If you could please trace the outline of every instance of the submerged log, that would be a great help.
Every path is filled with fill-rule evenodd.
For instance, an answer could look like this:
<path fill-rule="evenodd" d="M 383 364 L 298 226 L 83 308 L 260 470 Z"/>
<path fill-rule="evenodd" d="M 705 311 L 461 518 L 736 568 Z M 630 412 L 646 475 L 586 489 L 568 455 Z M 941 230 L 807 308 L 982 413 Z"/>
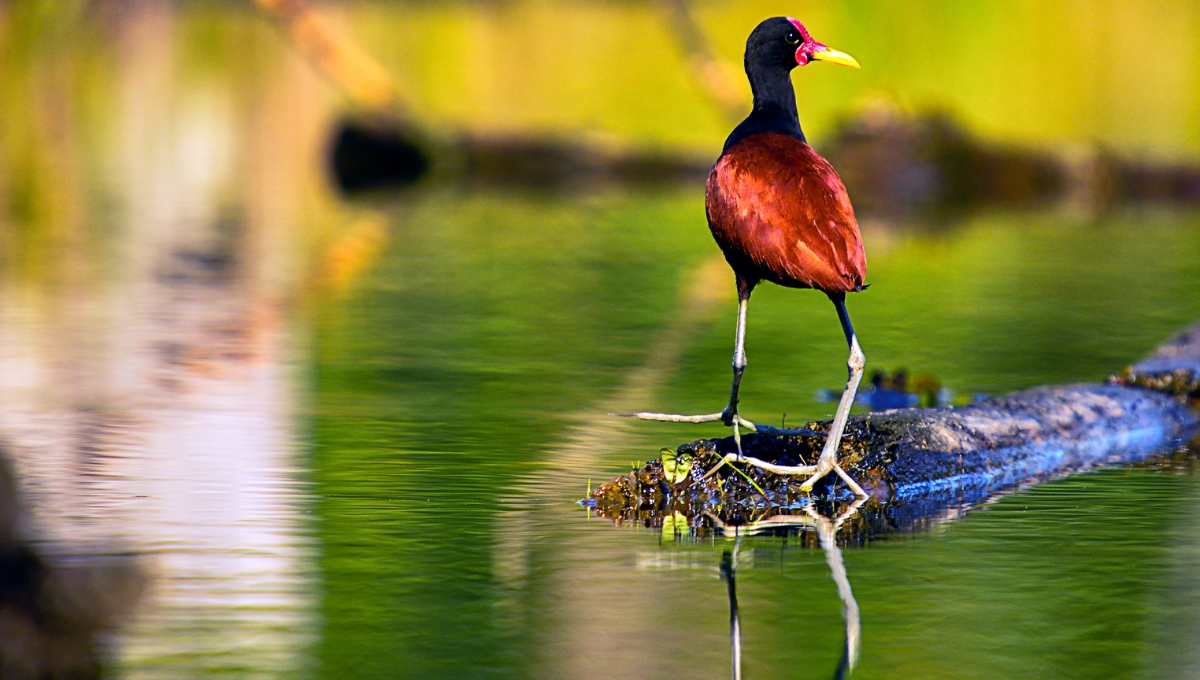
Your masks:
<path fill-rule="evenodd" d="M 838 459 L 872 497 L 859 513 L 856 528 L 867 533 L 918 529 L 942 516 L 1028 484 L 1105 465 L 1136 463 L 1180 450 L 1197 431 L 1195 401 L 1200 373 L 1200 324 L 1163 345 L 1156 354 L 1113 377 L 1108 383 L 1034 388 L 959 408 L 907 408 L 868 414 L 850 419 Z M 753 517 L 800 508 L 813 502 L 826 506 L 851 500 L 853 495 L 832 475 L 819 482 L 810 499 L 798 489 L 804 478 L 776 475 L 751 466 L 723 465 L 710 477 L 704 475 L 736 448 L 732 437 L 684 443 L 675 453 L 680 468 L 657 459 L 596 489 L 583 501 L 598 514 L 611 519 L 661 525 L 662 518 L 682 515 L 694 529 L 746 523 Z M 742 437 L 744 455 L 783 465 L 805 465 L 816 461 L 824 436 L 763 432 Z M 824 432 L 829 422 L 808 423 L 808 429 Z"/>

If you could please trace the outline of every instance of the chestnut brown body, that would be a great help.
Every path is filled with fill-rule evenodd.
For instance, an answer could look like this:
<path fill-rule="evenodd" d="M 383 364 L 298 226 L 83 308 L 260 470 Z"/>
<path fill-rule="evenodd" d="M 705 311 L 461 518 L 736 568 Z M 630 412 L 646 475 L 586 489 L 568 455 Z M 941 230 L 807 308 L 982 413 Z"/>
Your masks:
<path fill-rule="evenodd" d="M 812 288 L 832 294 L 862 290 L 866 271 L 866 259 L 858 226 L 845 187 L 833 167 L 804 141 L 782 133 L 760 133 L 744 138 L 726 150 L 709 175 L 706 194 L 706 211 L 710 228 L 731 267 L 751 287 L 762 280 L 793 288 Z"/>

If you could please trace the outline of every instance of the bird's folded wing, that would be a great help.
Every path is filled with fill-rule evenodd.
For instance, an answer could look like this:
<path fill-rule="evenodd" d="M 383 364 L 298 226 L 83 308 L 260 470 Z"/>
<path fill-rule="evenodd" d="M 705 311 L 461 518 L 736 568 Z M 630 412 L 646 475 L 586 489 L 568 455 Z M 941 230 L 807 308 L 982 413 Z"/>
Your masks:
<path fill-rule="evenodd" d="M 767 278 L 786 285 L 801 285 L 829 292 L 861 290 L 865 275 L 866 261 L 858 226 L 845 187 L 831 165 L 803 142 L 785 135 L 768 134 L 752 136 L 730 149 L 715 166 L 709 178 L 707 208 L 713 235 L 727 254 L 750 262 Z"/>

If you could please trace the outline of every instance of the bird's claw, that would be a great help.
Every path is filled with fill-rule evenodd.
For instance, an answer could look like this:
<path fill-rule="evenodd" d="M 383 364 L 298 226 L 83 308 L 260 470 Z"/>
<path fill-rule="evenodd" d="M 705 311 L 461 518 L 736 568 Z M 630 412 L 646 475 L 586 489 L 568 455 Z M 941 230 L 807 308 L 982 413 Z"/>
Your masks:
<path fill-rule="evenodd" d="M 817 482 L 828 474 L 835 467 L 823 459 L 818 461 L 817 468 L 808 479 L 805 480 L 801 486 L 801 492 L 811 494 L 812 490 Z"/>
<path fill-rule="evenodd" d="M 807 494 L 811 494 L 813 488 L 817 482 L 831 472 L 835 472 L 847 485 L 857 498 L 865 500 L 868 496 L 858 483 L 837 463 L 829 464 L 823 464 L 819 461 L 818 468 L 801 486 L 801 491 Z"/>

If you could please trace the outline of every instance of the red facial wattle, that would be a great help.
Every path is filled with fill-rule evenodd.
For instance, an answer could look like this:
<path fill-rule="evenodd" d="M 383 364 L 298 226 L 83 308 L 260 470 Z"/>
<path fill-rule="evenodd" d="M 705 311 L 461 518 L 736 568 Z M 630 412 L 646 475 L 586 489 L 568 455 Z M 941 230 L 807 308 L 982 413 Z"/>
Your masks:
<path fill-rule="evenodd" d="M 814 40 L 803 25 L 795 19 L 788 17 L 787 19 L 798 31 L 802 39 L 795 52 L 794 58 L 798 66 L 803 66 L 814 60 L 826 61 L 854 68 L 859 68 L 857 61 L 847 54 L 830 49 L 827 45 L 818 42 Z"/>
<path fill-rule="evenodd" d="M 802 39 L 801 43 L 795 52 L 795 59 L 798 66 L 805 66 L 809 61 L 809 56 L 815 51 L 818 46 L 823 47 L 814 41 L 804 26 L 794 18 L 788 17 L 787 19 L 798 31 Z"/>

